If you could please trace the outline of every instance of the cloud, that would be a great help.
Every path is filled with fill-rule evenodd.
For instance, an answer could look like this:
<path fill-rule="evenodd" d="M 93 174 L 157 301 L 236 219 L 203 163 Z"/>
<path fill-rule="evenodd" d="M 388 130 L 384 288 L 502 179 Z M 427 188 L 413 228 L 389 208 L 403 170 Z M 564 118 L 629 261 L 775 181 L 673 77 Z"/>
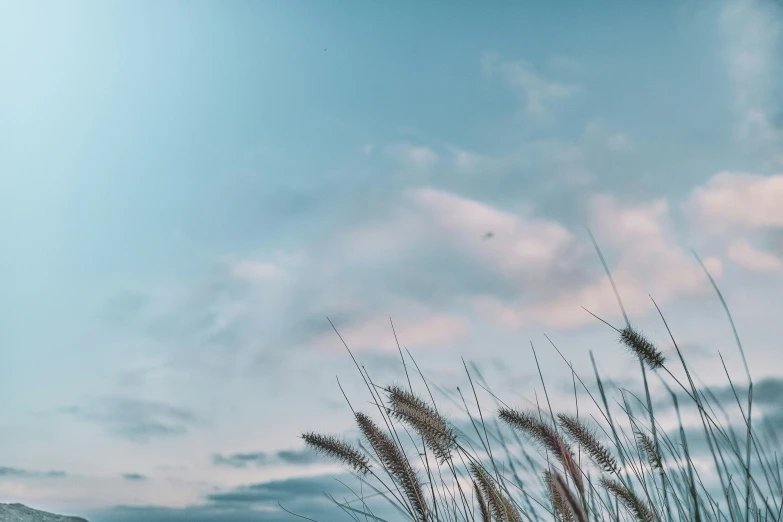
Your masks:
<path fill-rule="evenodd" d="M 770 0 L 730 0 L 725 2 L 719 16 L 719 25 L 725 40 L 724 56 L 730 76 L 735 84 L 739 103 L 747 106 L 768 97 L 778 51 L 783 28 L 783 22 L 780 17 L 780 7 Z"/>
<path fill-rule="evenodd" d="M 52 470 L 43 472 L 17 468 L 0 466 L 0 478 L 4 477 L 27 478 L 44 478 L 48 477 L 55 478 L 60 478 L 68 476 L 64 471 L 56 470 Z"/>
<path fill-rule="evenodd" d="M 783 205 L 779 205 L 783 198 L 783 175 L 763 176 L 737 172 L 720 172 L 712 177 L 706 184 L 693 190 L 687 205 L 706 232 L 722 234 L 732 231 L 744 231 L 750 229 L 783 228 Z"/>
<path fill-rule="evenodd" d="M 417 170 L 425 170 L 435 165 L 440 159 L 438 154 L 428 147 L 424 146 L 418 146 L 407 143 L 398 143 L 386 147 L 386 153 L 403 166 Z"/>
<path fill-rule="evenodd" d="M 310 464 L 317 461 L 318 457 L 315 452 L 309 449 L 305 449 L 301 450 L 281 450 L 276 453 L 276 457 L 282 462 L 289 464 L 302 465 Z"/>
<path fill-rule="evenodd" d="M 489 263 L 496 269 L 506 275 L 537 275 L 548 270 L 557 259 L 573 242 L 573 235 L 557 222 L 527 216 L 521 217 L 509 212 L 501 211 L 483 203 L 431 188 L 421 188 L 410 192 L 408 196 L 417 205 L 424 217 L 431 225 L 452 242 L 462 247 L 463 255 L 474 256 Z M 484 242 L 483 237 L 488 230 L 494 233 L 493 242 Z"/>
<path fill-rule="evenodd" d="M 783 199 L 783 175 L 762 176 L 739 172 L 720 172 L 709 179 L 705 184 L 694 189 L 683 206 L 685 212 L 700 233 L 713 236 L 724 243 L 727 258 L 747 270 L 759 272 L 779 271 L 783 267 L 780 249 L 772 248 L 772 252 L 757 245 L 773 243 L 783 230 L 783 208 L 777 203 Z"/>
<path fill-rule="evenodd" d="M 88 406 L 74 406 L 66 409 L 66 411 L 84 420 L 102 425 L 112 434 L 137 443 L 145 443 L 158 438 L 165 438 L 184 435 L 199 424 L 197 417 L 188 410 L 163 403 L 120 397 L 92 401 Z"/>
<path fill-rule="evenodd" d="M 217 454 L 213 456 L 213 463 L 218 466 L 225 466 L 237 468 L 244 468 L 251 464 L 257 466 L 264 466 L 277 464 L 306 465 L 318 462 L 317 455 L 309 449 L 304 449 L 300 450 L 281 450 L 272 454 L 264 452 L 246 453 L 238 453 L 227 456 Z"/>
<path fill-rule="evenodd" d="M 482 60 L 482 66 L 486 74 L 502 76 L 508 82 L 510 86 L 518 92 L 524 101 L 526 113 L 531 116 L 541 117 L 548 115 L 548 106 L 554 102 L 568 99 L 581 90 L 577 85 L 559 82 L 547 79 L 540 74 L 531 63 L 523 60 L 504 60 L 494 53 L 487 53 Z"/>
<path fill-rule="evenodd" d="M 248 504 L 285 502 L 286 500 L 297 499 L 304 497 L 320 497 L 324 491 L 334 491 L 340 485 L 334 479 L 335 475 L 324 475 L 272 481 L 237 488 L 228 492 L 209 494 L 206 499 L 217 504 Z"/>
<path fill-rule="evenodd" d="M 769 406 L 778 406 L 780 403 L 780 398 L 783 393 L 783 378 L 779 377 L 768 377 L 757 382 L 753 382 L 753 399 L 754 405 Z M 722 388 L 713 388 L 712 392 L 719 401 L 726 403 L 735 403 L 735 390 L 741 401 L 747 400 L 748 387 L 736 384 L 734 390 L 728 385 Z"/>
<path fill-rule="evenodd" d="M 780 79 L 783 72 L 780 56 L 783 39 L 783 9 L 779 3 L 769 0 L 728 0 L 723 5 L 718 18 L 718 25 L 724 40 L 724 57 L 729 77 L 733 83 L 740 119 L 739 138 L 764 154 L 774 162 L 783 163 L 783 129 L 776 119 L 782 108 L 777 94 L 783 86 Z"/>
<path fill-rule="evenodd" d="M 122 478 L 129 481 L 144 481 L 148 478 L 144 475 L 136 473 L 124 473 L 126 474 L 122 474 Z"/>
<path fill-rule="evenodd" d="M 783 261 L 774 255 L 760 250 L 752 246 L 745 240 L 738 239 L 731 242 L 728 247 L 727 252 L 728 258 L 737 264 L 748 270 L 760 272 L 780 271 L 783 267 Z"/>
<path fill-rule="evenodd" d="M 640 150 L 632 136 L 611 127 L 600 119 L 588 121 L 579 137 L 566 140 L 549 137 L 517 142 L 506 152 L 489 154 L 463 147 L 448 146 L 443 164 L 451 166 L 436 180 L 439 187 L 460 188 L 476 198 L 489 197 L 496 201 L 503 200 L 511 201 L 523 198 L 528 201 L 535 201 L 539 209 L 545 208 L 558 218 L 573 217 L 583 210 L 586 189 L 609 190 L 618 195 L 650 185 L 649 174 L 639 170 Z M 628 171 L 637 173 L 629 179 Z"/>
<path fill-rule="evenodd" d="M 334 479 L 352 480 L 344 475 L 317 475 L 278 480 L 235 487 L 224 491 L 207 494 L 204 499 L 204 503 L 178 507 L 142 506 L 117 506 L 86 514 L 90 520 L 100 520 L 104 522 L 132 522 L 138 520 L 144 520 L 150 522 L 234 522 L 247 521 L 282 522 L 290 520 L 293 516 L 278 508 L 278 502 L 291 511 L 320 520 L 342 514 L 342 510 L 322 495 L 327 491 L 342 501 L 342 496 L 352 497 L 352 493 Z M 385 518 L 390 508 L 379 503 L 371 504 L 375 514 Z"/>
<path fill-rule="evenodd" d="M 622 203 L 607 195 L 599 195 L 591 198 L 589 222 L 603 248 L 618 252 L 618 262 L 611 263 L 613 276 L 627 311 L 632 314 L 639 314 L 649 310 L 652 305 L 647 292 L 654 292 L 657 300 L 664 301 L 684 296 L 700 294 L 709 289 L 699 267 L 675 240 L 667 201 L 663 199 L 638 204 Z M 477 302 L 478 309 L 502 324 L 518 328 L 533 323 L 562 328 L 571 328 L 583 325 L 592 320 L 580 307 L 584 306 L 594 313 L 607 317 L 617 315 L 617 304 L 605 276 L 598 276 L 551 297 L 544 296 L 533 302 L 520 301 L 504 304 L 491 297 Z M 705 263 L 715 277 L 720 276 L 723 268 L 718 258 L 705 258 Z"/>
<path fill-rule="evenodd" d="M 255 453 L 239 453 L 228 456 L 224 456 L 217 454 L 213 456 L 213 464 L 220 466 L 228 466 L 238 468 L 243 468 L 251 463 L 255 465 L 267 465 L 271 460 L 270 455 L 264 452 L 257 452 Z"/>
<path fill-rule="evenodd" d="M 406 190 L 379 208 L 373 216 L 343 229 L 325 243 L 313 243 L 294 265 L 286 265 L 287 282 L 270 292 L 234 278 L 218 283 L 201 297 L 184 299 L 184 319 L 162 317 L 158 323 L 177 332 L 176 340 L 190 347 L 181 357 L 203 357 L 203 366 L 211 372 L 248 367 L 245 361 L 254 358 L 271 378 L 281 363 L 278 346 L 345 352 L 324 316 L 329 316 L 352 349 L 378 352 L 397 351 L 388 318 L 392 317 L 403 345 L 419 348 L 453 346 L 468 339 L 473 331 L 467 317 L 476 313 L 494 323 L 516 328 L 537 324 L 574 329 L 593 320 L 580 306 L 611 318 L 617 314 L 617 305 L 584 230 L 573 230 L 523 204 L 507 209 L 443 190 L 425 186 Z M 587 218 L 603 247 L 616 259 L 610 263 L 629 312 L 640 313 L 650 309 L 649 291 L 663 301 L 708 290 L 703 274 L 688 252 L 677 242 L 669 204 L 665 199 L 636 202 L 622 201 L 607 195 L 588 197 Z M 705 261 L 715 277 L 721 276 L 720 260 L 708 257 Z M 185 361 L 177 360 L 168 362 L 180 368 Z M 257 338 L 267 339 L 265 346 L 259 348 Z M 605 135 L 593 129 L 591 136 Z"/>
<path fill-rule="evenodd" d="M 449 158 L 451 163 L 456 171 L 461 173 L 487 176 L 503 174 L 507 169 L 518 163 L 518 159 L 511 157 L 492 157 L 456 147 L 449 148 Z"/>
<path fill-rule="evenodd" d="M 285 276 L 285 271 L 275 264 L 267 262 L 261 262 L 245 260 L 240 260 L 232 264 L 231 269 L 231 276 L 240 280 L 253 281 L 264 281 L 277 279 Z"/>

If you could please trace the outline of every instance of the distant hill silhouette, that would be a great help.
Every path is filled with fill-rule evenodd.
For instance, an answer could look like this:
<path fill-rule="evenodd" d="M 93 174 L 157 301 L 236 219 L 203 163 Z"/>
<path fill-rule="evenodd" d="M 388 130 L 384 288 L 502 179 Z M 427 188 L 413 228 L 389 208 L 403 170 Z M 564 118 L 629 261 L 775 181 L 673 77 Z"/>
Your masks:
<path fill-rule="evenodd" d="M 85 519 L 80 517 L 74 517 L 54 514 L 30 508 L 22 504 L 17 503 L 7 504 L 0 503 L 0 521 L 5 522 L 89 522 Z"/>

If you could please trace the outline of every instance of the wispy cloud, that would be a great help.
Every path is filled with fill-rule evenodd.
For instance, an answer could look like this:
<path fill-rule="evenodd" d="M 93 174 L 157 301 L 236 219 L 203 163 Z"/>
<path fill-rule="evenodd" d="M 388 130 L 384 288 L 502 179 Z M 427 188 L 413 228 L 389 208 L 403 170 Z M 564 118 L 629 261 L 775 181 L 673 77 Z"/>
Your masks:
<path fill-rule="evenodd" d="M 630 313 L 642 313 L 651 306 L 647 288 L 654 288 L 659 299 L 666 300 L 705 292 L 708 288 L 698 268 L 675 238 L 668 203 L 661 199 L 645 203 L 632 204 L 620 202 L 607 194 L 592 198 L 589 222 L 604 247 L 618 253 L 619 258 L 613 269 L 613 275 Z M 571 328 L 583 325 L 592 320 L 576 303 L 600 315 L 615 315 L 617 306 L 611 294 L 604 291 L 608 283 L 605 277 L 599 275 L 571 285 L 532 301 L 515 298 L 505 304 L 492 296 L 479 301 L 479 309 L 502 324 L 518 328 L 534 322 L 561 328 Z M 588 251 L 582 241 L 577 249 L 575 244 L 569 253 L 572 259 L 578 259 Z M 719 259 L 709 258 L 705 261 L 717 277 L 722 272 Z"/>
<path fill-rule="evenodd" d="M 706 232 L 725 233 L 738 230 L 745 231 L 756 229 L 783 228 L 783 207 L 779 203 L 783 197 L 783 175 L 764 176 L 738 172 L 721 172 L 712 177 L 706 184 L 693 190 L 689 203 Z"/>
<path fill-rule="evenodd" d="M 144 475 L 136 473 L 126 473 L 121 476 L 126 480 L 131 481 L 144 481 L 148 479 L 149 478 Z"/>
<path fill-rule="evenodd" d="M 127 439 L 134 442 L 145 443 L 155 439 L 183 435 L 201 423 L 195 414 L 185 409 L 158 402 L 119 397 L 91 401 L 87 405 L 68 407 L 65 411 L 77 417 L 103 426 L 113 435 Z"/>
<path fill-rule="evenodd" d="M 307 465 L 317 461 L 317 455 L 308 449 L 301 450 L 281 450 L 274 453 L 261 452 L 249 453 L 236 453 L 231 455 L 225 456 L 217 454 L 213 456 L 213 464 L 220 466 L 227 466 L 237 468 L 246 468 L 248 465 L 261 466 L 285 464 L 294 465 Z"/>
<path fill-rule="evenodd" d="M 32 478 L 36 478 L 53 477 L 58 478 L 65 477 L 68 475 L 63 471 L 58 470 L 42 471 L 37 471 L 17 468 L 0 466 L 0 477 Z"/>
<path fill-rule="evenodd" d="M 783 197 L 783 175 L 763 176 L 737 172 L 721 172 L 712 177 L 706 184 L 693 190 L 685 206 L 685 210 L 692 218 L 702 233 L 720 237 L 724 239 L 727 259 L 748 270 L 758 272 L 773 272 L 783 269 L 782 244 L 774 245 L 783 229 L 783 210 L 779 204 Z"/>
<path fill-rule="evenodd" d="M 440 159 L 439 155 L 429 147 L 421 145 L 413 145 L 409 143 L 399 143 L 386 146 L 386 152 L 396 161 L 403 166 L 417 170 L 425 170 L 437 164 Z"/>
<path fill-rule="evenodd" d="M 770 272 L 783 270 L 783 260 L 772 253 L 763 251 L 751 245 L 745 239 L 736 239 L 729 244 L 727 248 L 727 258 L 748 270 L 759 272 Z"/>
<path fill-rule="evenodd" d="M 306 497 L 320 497 L 324 491 L 333 491 L 340 485 L 334 479 L 334 475 L 325 475 L 323 476 L 314 476 L 273 481 L 240 487 L 231 491 L 211 494 L 207 496 L 208 500 L 218 504 L 258 504 L 265 503 L 274 504 L 288 500 Z"/>
<path fill-rule="evenodd" d="M 766 154 L 769 160 L 779 165 L 783 164 L 783 127 L 780 116 L 783 112 L 783 108 L 776 94 L 783 88 L 781 77 L 783 69 L 780 50 L 783 43 L 783 8 L 780 3 L 772 0 L 726 0 L 719 16 L 719 25 L 724 38 L 724 55 L 729 75 L 733 83 L 741 122 L 738 135 L 756 151 Z"/>
<path fill-rule="evenodd" d="M 503 77 L 511 87 L 517 90 L 525 105 L 525 110 L 528 115 L 541 118 L 548 115 L 551 103 L 569 99 L 581 90 L 580 86 L 573 84 L 555 81 L 544 77 L 530 62 L 523 60 L 513 60 L 503 59 L 498 53 L 486 53 L 482 59 L 483 70 L 488 74 L 497 74 Z"/>
<path fill-rule="evenodd" d="M 320 519 L 326 516 L 340 514 L 341 510 L 324 497 L 324 492 L 336 494 L 346 489 L 334 479 L 343 477 L 339 475 L 317 475 L 312 476 L 265 482 L 235 487 L 227 490 L 206 495 L 202 503 L 181 507 L 137 506 L 120 506 L 93 512 L 86 515 L 108 522 L 131 522 L 137 520 L 153 522 L 232 522 L 248 521 L 283 522 L 290 519 L 291 515 L 278 508 L 278 501 L 288 509 L 296 513 Z M 375 513 L 382 516 L 389 510 L 381 505 L 379 509 L 374 509 Z"/>

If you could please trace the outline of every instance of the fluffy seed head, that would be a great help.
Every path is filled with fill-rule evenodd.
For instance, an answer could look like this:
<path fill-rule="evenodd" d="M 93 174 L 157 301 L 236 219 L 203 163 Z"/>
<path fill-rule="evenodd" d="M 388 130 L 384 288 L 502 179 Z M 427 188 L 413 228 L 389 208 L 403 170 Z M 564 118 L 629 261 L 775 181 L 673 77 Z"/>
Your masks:
<path fill-rule="evenodd" d="M 473 485 L 477 501 L 478 501 L 481 518 L 481 522 L 491 522 L 491 515 L 488 507 L 481 490 L 474 478 Z"/>
<path fill-rule="evenodd" d="M 341 440 L 336 437 L 312 432 L 302 434 L 302 438 L 306 444 L 317 452 L 340 461 L 354 469 L 358 473 L 364 475 L 369 472 L 370 466 L 368 457 L 348 443 Z"/>
<path fill-rule="evenodd" d="M 594 462 L 605 471 L 610 473 L 618 471 L 617 462 L 608 449 L 602 445 L 592 431 L 578 419 L 572 416 L 562 413 L 557 416 L 561 425 L 569 436 L 577 443 L 583 447 Z"/>
<path fill-rule="evenodd" d="M 551 472 L 547 469 L 544 473 L 544 482 L 547 488 L 547 489 L 553 509 L 563 522 L 574 522 L 574 514 L 564 496 L 565 494 Z"/>
<path fill-rule="evenodd" d="M 421 482 L 418 476 L 403 453 L 390 437 L 385 433 L 364 413 L 356 412 L 355 417 L 360 430 L 371 446 L 384 467 L 399 485 L 412 506 L 420 522 L 427 522 L 429 518 L 429 509 L 426 503 Z"/>
<path fill-rule="evenodd" d="M 416 395 L 397 386 L 390 386 L 387 391 L 389 396 L 391 407 L 388 411 L 391 416 L 407 424 L 417 431 L 432 450 L 441 465 L 451 457 L 451 453 L 456 446 L 456 437 L 453 429 L 445 419 L 432 407 Z"/>
<path fill-rule="evenodd" d="M 489 510 L 492 514 L 495 522 L 521 522 L 520 516 L 509 500 L 500 492 L 493 481 L 483 468 L 474 462 L 470 462 L 470 470 L 474 480 L 474 484 L 481 492 L 486 499 Z"/>
<path fill-rule="evenodd" d="M 554 475 L 555 480 L 554 484 L 560 493 L 562 499 L 564 499 L 571 512 L 575 517 L 578 522 L 588 522 L 587 517 L 582 507 L 568 487 L 564 478 L 559 473 L 555 472 Z"/>
<path fill-rule="evenodd" d="M 656 370 L 662 368 L 665 362 L 665 357 L 645 336 L 631 326 L 627 326 L 620 331 L 619 341 L 631 351 L 645 364 L 652 370 Z"/>
<path fill-rule="evenodd" d="M 619 482 L 603 477 L 600 480 L 600 484 L 606 489 L 617 496 L 617 497 L 633 515 L 638 522 L 654 522 L 655 518 L 648 505 L 644 502 L 633 492 L 624 485 Z"/>
<path fill-rule="evenodd" d="M 661 469 L 663 460 L 653 440 L 646 434 L 640 431 L 636 431 L 635 434 L 640 447 L 650 466 L 654 469 Z"/>

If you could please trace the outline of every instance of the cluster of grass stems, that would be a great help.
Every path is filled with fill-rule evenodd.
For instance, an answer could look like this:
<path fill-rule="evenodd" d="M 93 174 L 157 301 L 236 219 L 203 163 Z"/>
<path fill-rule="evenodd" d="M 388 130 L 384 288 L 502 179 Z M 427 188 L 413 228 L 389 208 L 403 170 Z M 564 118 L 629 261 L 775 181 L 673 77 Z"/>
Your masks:
<path fill-rule="evenodd" d="M 643 522 L 736 522 L 781 521 L 783 486 L 774 430 L 752 423 L 753 389 L 743 349 L 718 286 L 701 264 L 727 314 L 747 375 L 747 397 L 737 388 L 723 365 L 740 414 L 732 424 L 722 401 L 707 387 L 694 385 L 694 377 L 657 304 L 653 301 L 674 347 L 670 360 L 629 322 L 615 288 L 626 325 L 614 328 L 618 342 L 638 361 L 644 396 L 623 389 L 611 409 L 605 386 L 590 353 L 597 393 L 590 389 L 550 339 L 550 343 L 572 375 L 575 412 L 553 412 L 542 376 L 546 405 L 523 410 L 508 406 L 491 391 L 477 368 L 462 361 L 471 387 L 467 400 L 461 389 L 448 393 L 426 379 L 408 351 L 410 367 L 398 345 L 407 384 L 378 386 L 345 345 L 371 394 L 371 414 L 356 410 L 346 397 L 362 437 L 354 443 L 329 435 L 310 432 L 301 436 L 308 447 L 345 465 L 359 481 L 360 491 L 343 484 L 356 498 L 340 500 L 324 494 L 355 522 L 391 522 L 375 514 L 374 501 L 388 502 L 403 520 L 418 522 L 544 522 L 634 521 Z M 656 418 L 647 378 L 656 377 L 667 389 L 679 427 L 666 430 Z M 685 398 L 698 415 L 700 443 L 707 447 L 701 467 L 694 463 L 694 431 L 688 437 L 681 421 L 681 400 Z M 470 430 L 459 430 L 437 407 L 432 388 L 468 414 Z M 476 387 L 482 388 L 495 402 L 494 416 L 481 409 Z M 427 393 L 415 393 L 409 370 L 415 367 Z M 613 289 L 614 284 L 601 252 L 595 245 Z M 579 394 L 587 403 L 580 417 Z"/>

